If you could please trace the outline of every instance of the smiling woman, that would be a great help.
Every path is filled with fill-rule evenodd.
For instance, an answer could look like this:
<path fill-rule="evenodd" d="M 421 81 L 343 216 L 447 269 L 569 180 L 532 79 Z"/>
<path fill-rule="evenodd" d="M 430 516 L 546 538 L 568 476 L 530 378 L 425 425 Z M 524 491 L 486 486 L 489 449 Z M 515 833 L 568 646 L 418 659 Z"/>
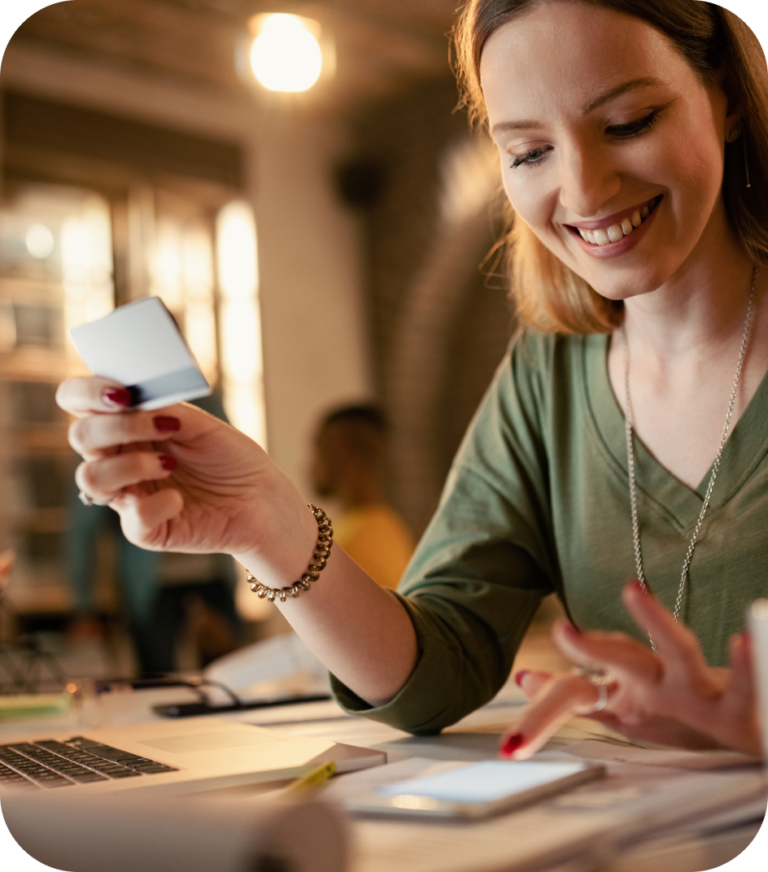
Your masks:
<path fill-rule="evenodd" d="M 489 112 L 495 114 L 490 131 L 501 150 L 516 136 L 517 146 L 502 169 L 508 193 L 522 220 L 511 221 L 508 250 L 518 314 L 526 322 L 546 331 L 586 333 L 610 331 L 622 321 L 623 306 L 603 296 L 603 292 L 540 238 L 524 216 L 525 192 L 530 190 L 530 178 L 513 182 L 511 170 L 532 168 L 546 158 L 555 143 L 538 142 L 526 120 L 540 123 L 537 134 L 545 133 L 545 114 L 554 107 L 546 98 L 566 88 L 583 123 L 581 135 L 596 134 L 588 149 L 594 165 L 606 164 L 606 148 L 614 152 L 614 161 L 643 149 L 642 137 L 664 120 L 665 136 L 654 143 L 665 174 L 670 175 L 682 160 L 685 180 L 697 162 L 691 150 L 703 145 L 699 134 L 708 134 L 712 118 L 708 98 L 725 94 L 742 119 L 736 131 L 743 132 L 741 139 L 723 137 L 711 182 L 724 178 L 723 206 L 740 243 L 756 260 L 764 261 L 768 248 L 768 95 L 765 60 L 756 37 L 740 19 L 716 6 L 700 2 L 651 3 L 634 0 L 591 3 L 590 27 L 583 26 L 587 18 L 561 3 L 541 4 L 540 0 L 514 0 L 509 3 L 468 3 L 456 33 L 464 100 L 474 121 L 486 124 Z M 503 97 L 532 105 L 531 115 L 504 117 Z M 540 4 L 555 26 L 545 29 L 521 18 Z M 483 82 L 482 71 L 505 60 L 517 67 Z M 564 52 L 561 37 L 570 23 L 576 26 L 574 45 Z M 648 27 L 612 27 L 616 13 Z M 575 227 L 586 230 L 607 229 L 599 222 L 579 222 L 574 214 Z M 507 55 L 502 44 L 516 41 L 518 50 Z M 700 112 L 685 117 L 686 110 L 694 110 L 698 97 Z M 592 74 L 592 89 L 580 73 Z M 515 30 L 499 25 L 518 20 Z M 535 95 L 544 93 L 544 104 L 536 101 Z M 592 196 L 599 192 L 588 183 Z M 513 74 L 515 88 L 508 87 Z"/>
<path fill-rule="evenodd" d="M 699 0 L 470 0 L 457 33 L 468 103 L 498 145 L 502 177 L 515 217 L 512 231 L 513 293 L 526 329 L 503 360 L 457 456 L 436 513 L 395 594 L 376 585 L 337 545 L 330 554 L 331 524 L 318 525 L 299 494 L 254 442 L 193 408 L 175 405 L 160 418 L 120 407 L 115 385 L 96 378 L 63 383 L 58 401 L 79 419 L 72 428 L 73 443 L 84 458 L 76 477 L 81 490 L 118 511 L 127 537 L 147 549 L 229 552 L 253 573 L 255 591 L 273 587 L 277 606 L 333 674 L 336 695 L 348 710 L 418 733 L 436 732 L 488 701 L 508 678 L 515 654 L 542 597 L 555 591 L 571 619 L 556 629 L 556 641 L 587 673 L 517 676 L 535 702 L 505 741 L 504 752 L 525 757 L 573 713 L 587 714 L 637 739 L 693 747 L 727 747 L 760 754 L 748 641 L 741 635 L 747 604 L 768 592 L 764 568 L 768 559 L 768 282 L 762 265 L 768 252 L 767 68 L 754 38 L 734 16 Z M 178 462 L 171 472 L 157 461 L 168 454 Z M 747 190 L 745 154 L 753 183 Z"/>

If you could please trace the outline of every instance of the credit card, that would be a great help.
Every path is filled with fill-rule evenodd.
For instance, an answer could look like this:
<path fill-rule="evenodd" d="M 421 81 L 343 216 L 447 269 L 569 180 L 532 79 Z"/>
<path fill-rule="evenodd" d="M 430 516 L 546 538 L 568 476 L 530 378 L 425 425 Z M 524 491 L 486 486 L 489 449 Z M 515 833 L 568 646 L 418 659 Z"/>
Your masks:
<path fill-rule="evenodd" d="M 98 320 L 70 329 L 69 335 L 83 360 L 93 375 L 110 378 L 127 387 L 131 395 L 131 406 L 138 409 L 152 410 L 176 403 L 210 395 L 211 388 L 201 371 L 170 312 L 159 297 L 149 297 L 121 306 Z"/>

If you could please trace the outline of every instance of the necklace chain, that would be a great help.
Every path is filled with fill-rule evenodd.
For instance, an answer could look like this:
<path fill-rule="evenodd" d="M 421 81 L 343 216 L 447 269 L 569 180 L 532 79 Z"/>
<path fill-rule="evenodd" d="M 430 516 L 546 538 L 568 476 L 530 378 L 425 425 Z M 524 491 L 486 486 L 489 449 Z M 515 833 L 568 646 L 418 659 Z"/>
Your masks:
<path fill-rule="evenodd" d="M 723 450 L 729 432 L 747 349 L 754 309 L 755 294 L 757 275 L 757 266 L 754 269 L 739 357 L 731 391 L 723 431 L 706 490 L 702 506 L 686 552 L 673 614 L 675 620 L 679 620 L 682 603 L 690 566 L 704 517 L 707 511 L 718 471 Z M 620 331 L 622 339 L 625 404 L 625 427 L 634 552 L 637 578 L 644 591 L 648 589 L 644 574 L 637 507 L 633 442 L 633 420 L 629 384 L 629 356 L 625 325 L 621 326 Z M 652 649 L 656 654 L 656 645 L 649 631 L 649 637 Z"/>

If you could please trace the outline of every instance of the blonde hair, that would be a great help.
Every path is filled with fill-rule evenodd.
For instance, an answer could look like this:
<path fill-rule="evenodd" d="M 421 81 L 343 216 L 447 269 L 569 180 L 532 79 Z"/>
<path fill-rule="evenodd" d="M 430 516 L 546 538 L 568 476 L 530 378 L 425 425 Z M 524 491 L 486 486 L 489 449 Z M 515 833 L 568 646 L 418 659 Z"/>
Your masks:
<path fill-rule="evenodd" d="M 768 263 L 768 68 L 759 42 L 747 25 L 731 12 L 701 0 L 573 0 L 616 10 L 640 19 L 661 30 L 704 82 L 711 82 L 717 74 L 723 74 L 726 89 L 740 111 L 744 139 L 726 148 L 723 184 L 723 195 L 727 216 L 747 252 L 758 263 Z M 508 230 L 504 239 L 511 282 L 511 291 L 521 326 L 529 325 L 544 332 L 585 333 L 609 332 L 623 321 L 623 304 L 603 298 L 543 245 L 523 219 L 516 219 L 510 207 Z M 479 72 L 480 57 L 486 41 L 496 29 L 535 7 L 542 0 L 469 0 L 453 33 L 456 52 L 456 73 L 464 105 L 474 125 L 488 125 Z M 746 189 L 747 160 L 752 187 Z"/>

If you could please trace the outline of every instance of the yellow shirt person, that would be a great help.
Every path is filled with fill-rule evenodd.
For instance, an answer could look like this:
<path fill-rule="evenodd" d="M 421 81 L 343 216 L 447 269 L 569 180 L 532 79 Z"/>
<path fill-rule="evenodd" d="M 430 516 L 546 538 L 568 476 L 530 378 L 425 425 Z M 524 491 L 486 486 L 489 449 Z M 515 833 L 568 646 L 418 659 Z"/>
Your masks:
<path fill-rule="evenodd" d="M 312 469 L 314 489 L 320 497 L 329 497 L 341 506 L 341 514 L 334 518 L 334 538 L 371 577 L 384 587 L 396 588 L 416 545 L 404 521 L 384 500 L 383 476 L 388 427 L 385 417 L 377 406 L 368 403 L 337 408 L 326 415 L 318 430 Z"/>
<path fill-rule="evenodd" d="M 385 504 L 375 504 L 354 509 L 344 514 L 334 522 L 334 538 L 361 567 L 379 584 L 390 589 L 396 589 L 415 547 L 413 537 L 402 519 L 395 511 Z"/>

